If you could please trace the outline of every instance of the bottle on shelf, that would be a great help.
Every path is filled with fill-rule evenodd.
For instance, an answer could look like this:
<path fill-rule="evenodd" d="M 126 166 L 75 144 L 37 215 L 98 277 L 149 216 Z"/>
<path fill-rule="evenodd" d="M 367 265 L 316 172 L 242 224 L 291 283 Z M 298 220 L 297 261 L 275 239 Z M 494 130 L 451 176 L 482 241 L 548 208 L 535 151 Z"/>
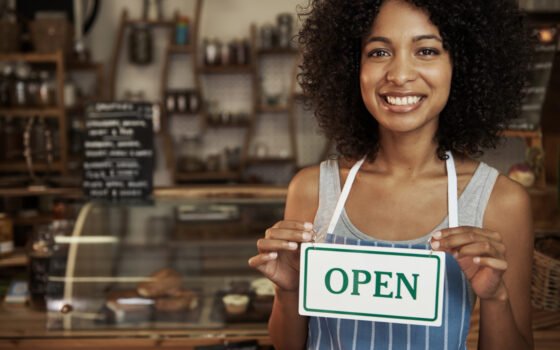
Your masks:
<path fill-rule="evenodd" d="M 39 104 L 43 107 L 51 107 L 56 105 L 56 82 L 48 71 L 44 70 L 39 73 L 40 82 L 39 93 Z"/>
<path fill-rule="evenodd" d="M 175 31 L 175 44 L 181 46 L 188 45 L 190 44 L 189 37 L 189 17 L 185 16 L 180 16 L 176 24 Z"/>
<path fill-rule="evenodd" d="M 47 288 L 50 264 L 50 259 L 53 254 L 54 242 L 54 238 L 49 226 L 41 226 L 33 234 L 29 242 L 27 252 L 29 260 L 28 271 L 29 278 L 28 285 L 30 307 L 36 310 L 46 310 L 46 302 Z"/>
<path fill-rule="evenodd" d="M 13 223 L 10 217 L 5 213 L 0 213 L 0 256 L 8 255 L 12 253 L 14 249 L 13 230 Z"/>
<path fill-rule="evenodd" d="M 14 82 L 13 68 L 12 64 L 4 64 L 2 71 L 2 75 L 0 79 L 0 108 L 4 107 L 10 107 L 11 103 L 11 97 L 10 97 Z"/>
<path fill-rule="evenodd" d="M 29 65 L 23 62 L 18 62 L 16 66 L 15 75 L 16 77 L 11 98 L 11 105 L 18 107 L 28 107 L 30 104 L 28 85 L 30 76 L 30 69 Z"/>

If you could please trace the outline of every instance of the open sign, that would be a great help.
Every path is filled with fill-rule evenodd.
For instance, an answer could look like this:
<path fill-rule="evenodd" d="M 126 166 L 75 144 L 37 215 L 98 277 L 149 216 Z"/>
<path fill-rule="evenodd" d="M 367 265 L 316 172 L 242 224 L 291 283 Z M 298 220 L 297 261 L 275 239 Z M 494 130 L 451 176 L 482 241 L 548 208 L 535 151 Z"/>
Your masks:
<path fill-rule="evenodd" d="M 442 322 L 443 288 L 445 273 L 445 253 L 414 249 L 407 249 L 331 244 L 318 244 L 307 243 L 301 245 L 299 305 L 299 314 L 304 315 L 423 325 L 440 326 Z"/>

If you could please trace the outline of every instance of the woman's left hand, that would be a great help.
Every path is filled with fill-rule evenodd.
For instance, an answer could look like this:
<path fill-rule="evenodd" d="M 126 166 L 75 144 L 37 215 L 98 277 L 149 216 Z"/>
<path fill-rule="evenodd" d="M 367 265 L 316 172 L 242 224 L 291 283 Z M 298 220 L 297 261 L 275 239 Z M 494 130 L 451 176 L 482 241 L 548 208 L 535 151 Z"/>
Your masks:
<path fill-rule="evenodd" d="M 507 262 L 505 258 L 506 248 L 502 241 L 501 234 L 480 228 L 464 226 L 454 228 L 444 229 L 433 234 L 431 244 L 433 249 L 439 251 L 444 251 L 453 254 L 457 260 L 461 268 L 469 280 L 472 288 L 476 295 L 482 300 L 488 299 L 493 300 L 502 300 L 507 297 L 507 292 L 502 277 L 508 266 Z"/>

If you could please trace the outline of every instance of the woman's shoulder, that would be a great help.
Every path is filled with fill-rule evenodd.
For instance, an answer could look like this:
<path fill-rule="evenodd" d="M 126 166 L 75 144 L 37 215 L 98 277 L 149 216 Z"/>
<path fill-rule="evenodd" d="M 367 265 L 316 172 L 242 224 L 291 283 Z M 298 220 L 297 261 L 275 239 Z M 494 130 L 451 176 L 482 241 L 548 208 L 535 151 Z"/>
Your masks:
<path fill-rule="evenodd" d="M 530 197 L 526 189 L 519 183 L 505 176 L 500 174 L 497 178 L 489 203 L 488 209 L 501 213 L 503 219 L 504 214 L 530 210 Z"/>
<path fill-rule="evenodd" d="M 530 197 L 526 189 L 520 184 L 503 175 L 498 175 L 488 203 L 484 218 L 483 226 L 493 231 L 500 232 L 505 240 L 518 239 L 532 235 L 532 213 Z"/>
<path fill-rule="evenodd" d="M 306 167 L 298 171 L 289 183 L 286 204 L 286 210 L 285 217 L 294 220 L 310 221 L 313 219 L 318 207 L 319 199 L 319 188 L 320 166 L 318 165 Z"/>

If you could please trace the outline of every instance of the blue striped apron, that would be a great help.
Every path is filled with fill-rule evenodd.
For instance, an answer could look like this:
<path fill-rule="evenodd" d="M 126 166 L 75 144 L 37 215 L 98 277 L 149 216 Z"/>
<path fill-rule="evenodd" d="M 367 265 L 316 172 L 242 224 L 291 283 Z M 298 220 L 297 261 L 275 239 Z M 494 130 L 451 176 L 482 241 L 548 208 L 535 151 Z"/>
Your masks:
<path fill-rule="evenodd" d="M 411 325 L 320 317 L 310 317 L 309 322 L 307 349 L 342 349 L 355 350 L 370 349 L 381 350 L 456 349 L 466 349 L 466 338 L 468 333 L 471 313 L 471 301 L 468 281 L 452 254 L 446 254 L 446 276 L 444 285 L 443 320 L 441 327 Z M 353 239 L 336 235 L 335 228 L 357 173 L 364 160 L 364 158 L 354 165 L 350 171 L 338 201 L 324 241 L 330 243 L 370 246 L 425 249 L 432 249 L 428 244 L 405 244 Z M 457 191 L 457 179 L 452 155 L 449 151 L 446 163 L 448 178 L 448 207 L 450 228 L 458 226 Z"/>

